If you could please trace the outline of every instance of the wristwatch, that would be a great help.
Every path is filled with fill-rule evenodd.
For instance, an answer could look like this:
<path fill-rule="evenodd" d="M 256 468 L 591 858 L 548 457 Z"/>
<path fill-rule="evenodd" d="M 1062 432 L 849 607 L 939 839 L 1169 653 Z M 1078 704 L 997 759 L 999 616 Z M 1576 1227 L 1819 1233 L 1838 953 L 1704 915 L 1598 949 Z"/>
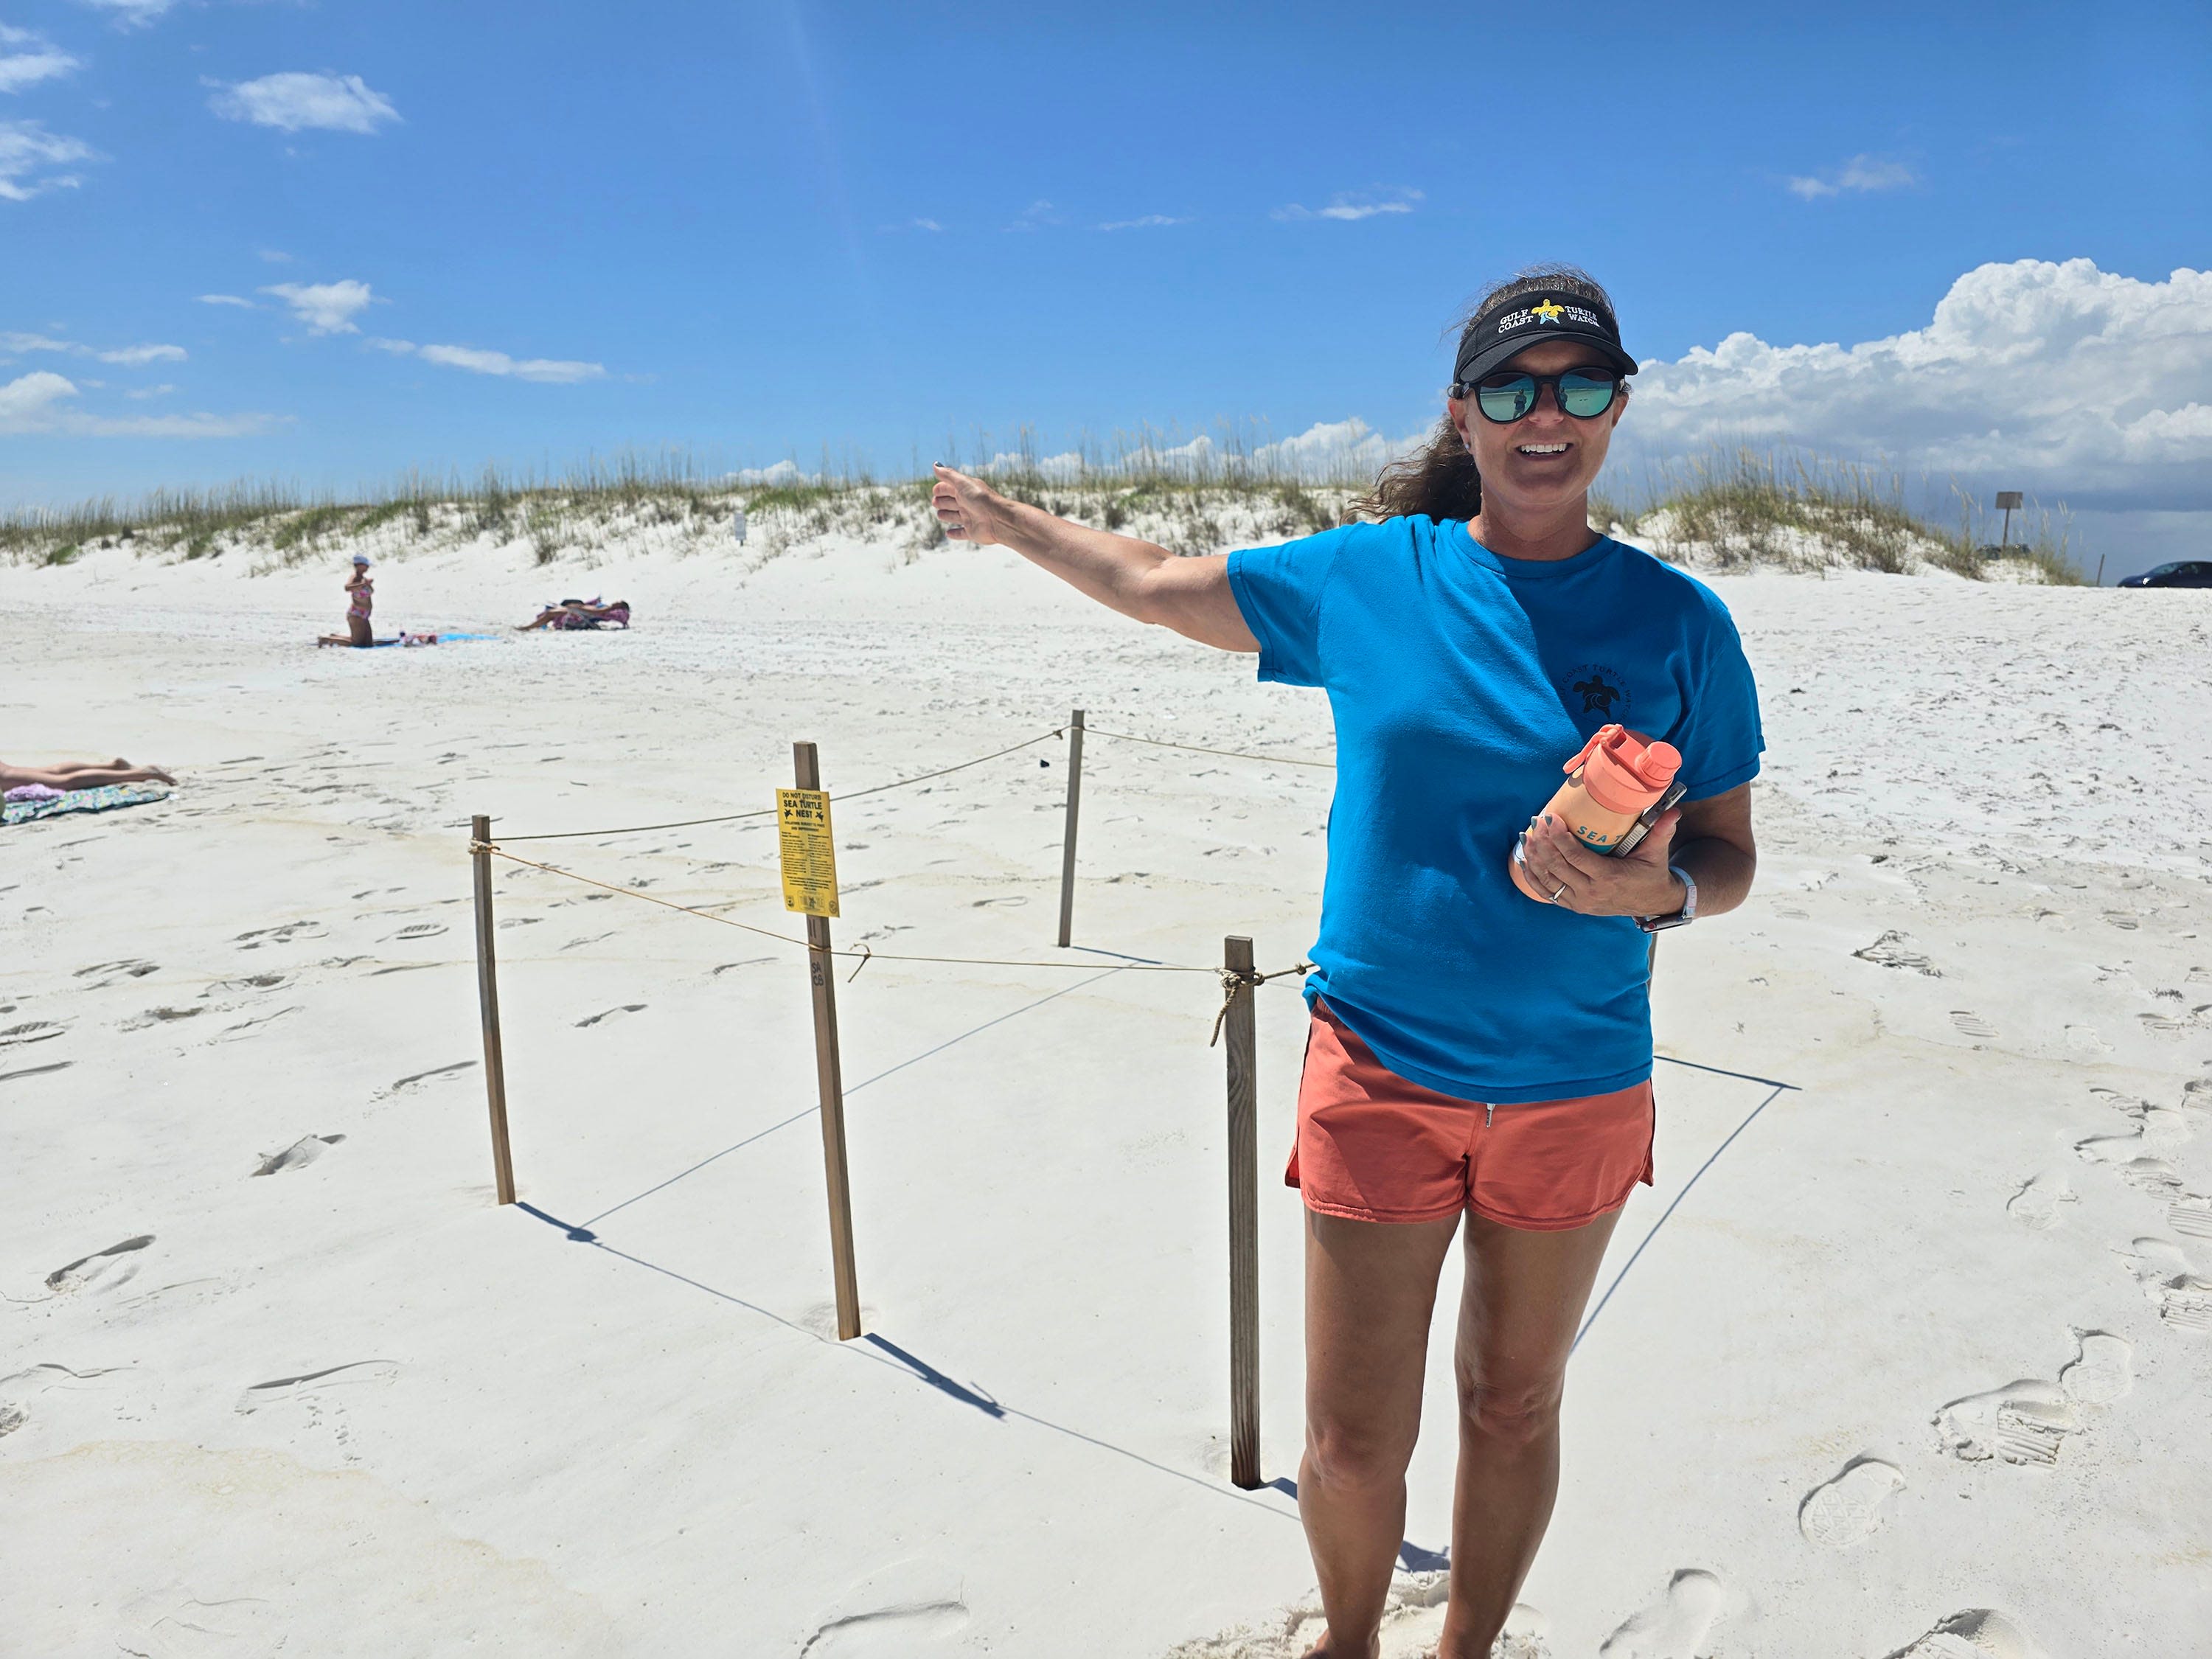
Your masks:
<path fill-rule="evenodd" d="M 1694 879 L 1683 868 L 1669 864 L 1669 872 L 1683 883 L 1685 889 L 1684 901 L 1678 913 L 1658 916 L 1637 918 L 1637 926 L 1647 933 L 1689 924 L 1697 918 L 1698 889 Z"/>

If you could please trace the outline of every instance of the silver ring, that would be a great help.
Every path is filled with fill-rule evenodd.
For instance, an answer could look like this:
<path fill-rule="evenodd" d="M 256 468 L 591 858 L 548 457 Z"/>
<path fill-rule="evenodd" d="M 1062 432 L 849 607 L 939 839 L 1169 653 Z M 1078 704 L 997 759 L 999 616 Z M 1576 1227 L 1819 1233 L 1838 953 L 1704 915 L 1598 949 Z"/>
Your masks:
<path fill-rule="evenodd" d="M 1552 896 L 1551 902 L 1557 905 L 1566 890 L 1566 884 L 1562 883 Z"/>

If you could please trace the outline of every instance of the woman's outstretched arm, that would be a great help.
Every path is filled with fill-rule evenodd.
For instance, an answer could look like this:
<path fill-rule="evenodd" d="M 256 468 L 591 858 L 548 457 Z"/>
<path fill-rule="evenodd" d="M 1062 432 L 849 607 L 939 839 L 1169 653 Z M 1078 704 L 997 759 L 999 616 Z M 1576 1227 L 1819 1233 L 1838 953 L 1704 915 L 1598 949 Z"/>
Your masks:
<path fill-rule="evenodd" d="M 939 465 L 932 503 L 949 538 L 1008 546 L 1096 600 L 1140 622 L 1164 626 L 1202 643 L 1232 651 L 1255 653 L 1260 647 L 1231 592 L 1225 555 L 1185 558 L 1139 538 L 1088 528 L 1003 497 L 979 480 Z"/>

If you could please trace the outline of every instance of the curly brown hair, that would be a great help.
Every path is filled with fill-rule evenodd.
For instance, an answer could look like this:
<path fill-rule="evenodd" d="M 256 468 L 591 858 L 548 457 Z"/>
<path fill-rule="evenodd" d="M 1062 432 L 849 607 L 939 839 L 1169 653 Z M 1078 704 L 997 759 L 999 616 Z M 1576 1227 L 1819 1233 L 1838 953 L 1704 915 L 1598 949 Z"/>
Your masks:
<path fill-rule="evenodd" d="M 1370 491 L 1351 503 L 1354 513 L 1369 519 L 1419 514 L 1436 520 L 1473 520 L 1481 510 L 1481 482 L 1473 458 L 1446 414 L 1420 447 L 1384 466 Z M 1611 299 L 1601 284 L 1579 267 L 1562 263 L 1528 266 L 1482 294 L 1447 331 L 1462 340 L 1479 316 L 1498 301 L 1544 291 L 1571 293 L 1613 311 Z"/>

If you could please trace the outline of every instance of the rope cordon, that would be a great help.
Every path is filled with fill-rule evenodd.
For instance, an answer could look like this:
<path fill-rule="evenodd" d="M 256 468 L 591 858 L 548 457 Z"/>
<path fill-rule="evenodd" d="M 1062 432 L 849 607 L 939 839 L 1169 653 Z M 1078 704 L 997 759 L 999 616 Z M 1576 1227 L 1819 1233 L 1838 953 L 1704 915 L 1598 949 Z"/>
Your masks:
<path fill-rule="evenodd" d="M 526 867 L 740 930 L 803 950 L 816 950 L 811 942 L 623 886 L 511 854 L 496 843 L 471 839 L 470 854 L 495 856 Z M 1079 971 L 1095 970 L 1096 963 L 968 957 L 874 951 L 864 942 L 856 948 L 829 948 L 823 954 L 856 960 L 853 978 L 872 960 L 951 965 L 978 965 Z M 1279 977 L 1311 971 L 1313 963 L 1302 962 L 1293 967 L 1267 973 L 1208 966 L 1131 963 L 1109 970 L 1116 972 L 1154 972 L 1218 975 L 1224 987 L 1225 999 L 1214 1026 L 1214 1042 L 1237 991 Z"/>
<path fill-rule="evenodd" d="M 1214 970 L 1218 975 L 1224 991 L 1224 1000 L 1217 1014 L 1208 1047 L 1216 1046 L 1227 1015 L 1240 991 L 1257 988 L 1273 979 L 1293 975 L 1304 975 L 1314 970 L 1315 964 L 1310 962 L 1301 962 L 1291 967 L 1265 973 L 1249 969 L 1220 968 Z"/>

